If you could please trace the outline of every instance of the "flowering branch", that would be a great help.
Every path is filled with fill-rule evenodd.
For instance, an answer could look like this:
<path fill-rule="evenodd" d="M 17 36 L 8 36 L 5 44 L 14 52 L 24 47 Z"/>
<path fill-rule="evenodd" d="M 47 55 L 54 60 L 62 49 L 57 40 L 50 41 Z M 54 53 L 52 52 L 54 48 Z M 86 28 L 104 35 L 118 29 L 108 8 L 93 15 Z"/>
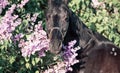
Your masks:
<path fill-rule="evenodd" d="M 70 42 L 69 41 L 68 46 L 63 46 L 64 51 L 61 53 L 61 58 L 62 56 L 63 60 L 62 62 L 57 62 L 57 65 L 53 66 L 53 67 L 48 69 L 47 71 L 46 69 L 44 73 L 67 73 L 65 72 L 70 71 L 74 70 L 70 67 L 73 65 L 79 62 L 80 61 L 76 59 L 77 53 L 75 52 L 81 48 L 79 47 L 74 48 L 75 43 L 76 45 L 76 40 Z"/>
<path fill-rule="evenodd" d="M 39 56 L 41 57 L 46 55 L 43 53 L 49 49 L 49 40 L 47 38 L 46 32 L 42 29 L 41 22 L 39 22 L 38 25 L 35 26 L 35 30 L 28 38 L 27 36 L 27 41 L 21 40 L 19 44 L 19 47 L 23 48 L 21 49 L 22 55 L 22 56 L 27 57 L 28 56 L 29 58 L 31 54 L 35 54 L 35 52 L 39 52 Z"/>
<path fill-rule="evenodd" d="M 18 15 L 13 14 L 15 9 L 19 7 L 16 6 L 21 6 L 22 7 L 30 0 L 25 0 L 20 2 L 22 3 L 17 5 L 16 4 L 12 4 L 12 5 L 8 10 L 8 12 L 7 10 L 4 16 L 4 17 L 1 18 L 0 23 L 0 42 L 3 42 L 5 40 L 10 40 L 10 39 L 12 35 L 12 33 L 18 25 L 20 25 L 22 21 L 19 17 L 18 19 Z M 6 0 L 0 0 L 0 7 L 5 8 L 7 4 L 8 6 L 9 2 Z"/>
<path fill-rule="evenodd" d="M 12 31 L 14 31 L 16 26 L 17 26 L 21 23 L 21 19 L 17 19 L 18 17 L 18 15 L 13 15 L 14 9 L 15 11 L 16 6 L 14 3 L 9 9 L 4 16 L 5 17 L 2 17 L 0 24 L 0 41 L 9 40 L 10 40 L 10 39 L 12 35 Z"/>

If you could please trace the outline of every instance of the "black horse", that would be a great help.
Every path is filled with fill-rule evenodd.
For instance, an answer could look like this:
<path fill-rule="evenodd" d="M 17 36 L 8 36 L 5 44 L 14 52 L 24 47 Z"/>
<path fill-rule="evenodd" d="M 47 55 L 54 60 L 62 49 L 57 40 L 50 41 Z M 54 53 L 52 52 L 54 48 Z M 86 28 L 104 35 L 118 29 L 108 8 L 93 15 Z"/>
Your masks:
<path fill-rule="evenodd" d="M 79 46 L 83 49 L 78 51 L 77 50 L 78 56 L 76 57 L 79 61 L 80 59 L 80 62 L 72 66 L 73 68 L 73 72 L 67 72 L 70 73 L 120 73 L 120 48 L 116 46 L 110 41 L 106 38 L 97 32 L 95 32 L 87 28 L 85 24 L 69 9 L 67 5 L 68 1 L 69 0 L 48 0 L 48 7 L 46 15 L 46 22 L 48 38 L 50 39 L 50 51 L 53 53 L 58 54 L 60 51 L 61 53 L 62 45 L 63 44 L 67 45 L 67 43 L 73 40 L 77 40 L 77 42 L 76 46 Z"/>
<path fill-rule="evenodd" d="M 67 5 L 63 3 L 66 3 L 61 0 L 48 0 L 48 7 L 46 15 L 46 24 L 48 37 L 50 40 L 50 48 L 51 52 L 57 53 L 61 50 L 62 44 L 63 40 L 64 42 L 64 36 L 65 38 L 69 25 L 69 14 L 70 16 Z"/>

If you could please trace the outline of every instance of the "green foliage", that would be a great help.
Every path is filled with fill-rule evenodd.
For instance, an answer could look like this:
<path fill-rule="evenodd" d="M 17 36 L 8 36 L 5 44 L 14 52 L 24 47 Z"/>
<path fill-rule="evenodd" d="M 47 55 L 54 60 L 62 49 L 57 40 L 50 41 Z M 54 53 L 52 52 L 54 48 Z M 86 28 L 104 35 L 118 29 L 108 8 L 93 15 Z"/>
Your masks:
<path fill-rule="evenodd" d="M 99 33 L 103 35 L 107 38 L 113 42 L 118 46 L 120 47 L 120 1 L 116 0 L 112 1 L 110 0 L 106 0 L 106 3 L 104 0 L 100 0 L 100 2 L 104 2 L 105 6 L 105 8 L 102 4 L 102 6 L 98 6 L 98 8 L 96 8 L 92 7 L 91 2 L 88 0 L 82 0 L 78 1 L 76 0 L 72 0 L 70 4 L 69 5 L 71 8 L 80 18 L 88 27 L 94 31 L 98 31 Z"/>
<path fill-rule="evenodd" d="M 97 31 L 113 42 L 120 47 L 120 1 L 118 0 L 106 0 L 105 4 L 105 8 L 99 7 L 97 8 L 93 8 L 91 5 L 91 4 L 90 0 L 71 0 L 71 3 L 70 1 L 69 6 L 80 18 L 88 27 L 94 31 Z M 21 52 L 20 51 L 21 49 L 17 46 L 18 44 L 19 43 L 13 44 L 13 41 L 7 41 L 7 40 L 3 42 L 0 42 L 0 73 L 16 73 L 14 72 L 21 73 L 38 73 L 47 68 L 47 66 L 56 62 L 54 58 L 52 57 L 53 55 L 48 52 L 46 53 L 47 55 L 48 56 L 40 58 L 36 55 L 33 55 L 29 58 L 25 58 L 21 56 Z M 13 35 L 16 35 L 17 33 L 21 33 L 25 34 L 25 32 L 29 32 L 25 29 L 28 28 L 29 22 L 30 21 L 26 20 L 26 17 L 25 17 L 27 13 L 33 14 L 35 13 L 39 13 L 39 15 L 36 22 L 37 24 L 37 21 L 41 20 L 43 21 L 43 25 L 45 28 L 45 17 L 44 10 L 46 9 L 47 1 L 48 0 L 31 0 L 23 7 L 25 8 L 20 9 L 16 9 L 15 14 L 18 14 L 23 21 L 22 21 L 21 25 L 19 25 L 13 33 Z M 20 2 L 22 0 L 9 0 L 11 4 L 16 3 L 16 4 Z M 3 13 L 0 17 L 0 18 L 4 15 Z M 103 1 L 105 0 L 101 0 L 99 1 Z M 7 10 L 6 8 L 4 11 L 4 13 L 6 9 Z M 114 11 L 117 10 L 117 12 Z M 34 29 L 34 24 L 33 27 Z M 27 38 L 27 33 L 26 36 Z M 32 25 L 31 23 L 30 25 Z M 9 6 L 8 7 L 9 9 Z"/>
<path fill-rule="evenodd" d="M 14 72 L 21 73 L 37 73 L 43 70 L 48 65 L 44 64 L 43 63 L 44 59 L 41 58 L 36 55 L 29 57 L 31 58 L 26 58 L 22 57 L 21 50 L 18 46 L 18 42 L 17 41 L 15 45 L 13 42 L 13 40 L 7 40 L 3 42 L 0 42 L 0 73 L 16 73 Z M 21 25 L 18 26 L 12 34 L 15 35 L 19 33 L 23 33 L 23 34 L 27 35 L 25 36 L 27 37 L 30 32 L 28 32 L 30 30 L 25 30 L 30 27 L 28 26 L 33 26 L 34 28 L 34 25 L 30 24 L 29 20 L 26 20 L 26 15 L 29 14 L 34 15 L 32 14 L 37 13 L 39 14 L 37 18 L 37 21 L 34 23 L 37 23 L 39 21 L 43 21 L 43 24 L 45 24 L 45 17 L 44 12 L 45 8 L 43 7 L 46 7 L 46 2 L 47 4 L 46 0 L 31 0 L 21 9 L 15 9 L 14 14 L 16 14 L 20 16 L 18 17 L 22 19 L 22 21 Z M 13 3 L 17 4 L 20 3 L 21 0 L 9 0 L 10 4 L 15 4 Z M 9 4 L 4 11 L 0 16 L 0 18 L 4 16 L 5 12 L 7 11 L 10 6 Z M 48 62 L 50 63 L 46 63 L 48 64 L 52 63 L 52 61 Z M 27 32 L 29 33 L 27 34 L 25 34 L 26 32 Z"/>

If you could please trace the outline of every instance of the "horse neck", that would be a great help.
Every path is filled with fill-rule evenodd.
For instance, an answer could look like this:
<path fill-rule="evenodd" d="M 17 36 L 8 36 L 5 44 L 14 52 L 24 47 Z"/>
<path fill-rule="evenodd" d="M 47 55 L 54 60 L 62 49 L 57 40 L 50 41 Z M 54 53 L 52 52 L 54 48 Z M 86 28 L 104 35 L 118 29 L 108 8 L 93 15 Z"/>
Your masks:
<path fill-rule="evenodd" d="M 110 41 L 104 37 L 100 34 L 91 30 L 88 28 L 87 27 L 72 11 L 70 11 L 70 21 L 68 30 L 68 34 L 73 37 L 76 39 L 74 40 L 77 40 L 80 47 L 84 48 L 86 45 L 93 45 L 91 46 L 96 45 L 99 43 L 97 42 L 106 41 Z"/>

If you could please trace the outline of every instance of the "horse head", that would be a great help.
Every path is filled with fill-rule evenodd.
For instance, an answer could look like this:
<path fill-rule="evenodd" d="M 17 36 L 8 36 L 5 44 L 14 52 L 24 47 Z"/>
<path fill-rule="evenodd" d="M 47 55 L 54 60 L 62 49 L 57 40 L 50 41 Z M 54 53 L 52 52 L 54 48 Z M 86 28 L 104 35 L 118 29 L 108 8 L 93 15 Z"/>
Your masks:
<path fill-rule="evenodd" d="M 68 0 L 48 0 L 48 8 L 46 14 L 46 29 L 49 40 L 50 38 L 50 43 L 49 47 L 50 45 L 50 50 L 51 52 L 56 54 L 59 53 L 62 47 L 62 43 L 67 32 L 69 25 L 69 15 L 67 6 Z"/>

